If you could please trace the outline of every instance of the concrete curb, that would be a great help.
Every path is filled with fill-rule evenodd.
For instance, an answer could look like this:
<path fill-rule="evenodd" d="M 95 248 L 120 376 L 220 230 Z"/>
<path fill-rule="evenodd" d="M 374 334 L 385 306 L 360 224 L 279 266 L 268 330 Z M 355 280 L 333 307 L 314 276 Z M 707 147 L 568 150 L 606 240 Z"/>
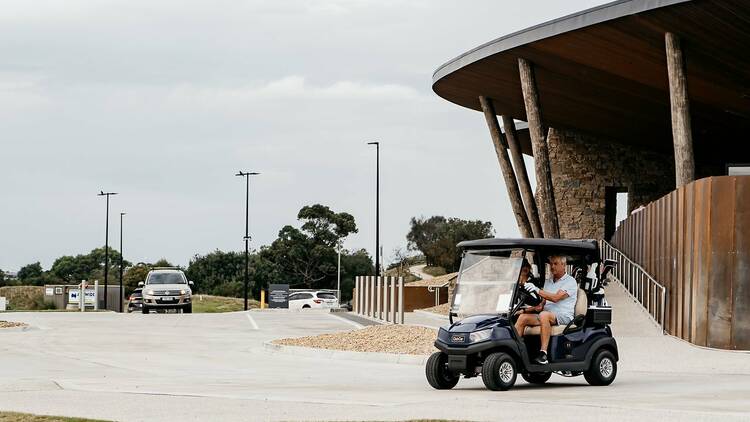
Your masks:
<path fill-rule="evenodd" d="M 430 356 L 385 353 L 371 352 L 359 352 L 336 350 L 283 345 L 272 343 L 273 339 L 263 343 L 264 349 L 272 352 L 304 357 L 337 360 L 366 361 L 371 363 L 376 362 L 415 365 L 425 365 Z"/>

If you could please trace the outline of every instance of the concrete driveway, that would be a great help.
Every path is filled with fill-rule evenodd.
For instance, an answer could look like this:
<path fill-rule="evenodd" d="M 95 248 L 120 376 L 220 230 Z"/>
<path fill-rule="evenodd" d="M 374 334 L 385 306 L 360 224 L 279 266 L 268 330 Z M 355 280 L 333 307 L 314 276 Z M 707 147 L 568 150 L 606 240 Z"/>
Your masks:
<path fill-rule="evenodd" d="M 555 420 L 632 420 L 642 418 L 685 420 L 746 420 L 750 414 L 750 365 L 738 374 L 714 375 L 710 369 L 703 371 L 651 368 L 641 369 L 629 358 L 624 360 L 616 381 L 611 387 L 589 387 L 581 377 L 568 379 L 554 375 L 549 385 L 539 387 L 525 384 L 520 378 L 515 389 L 507 392 L 487 392 L 479 379 L 462 380 L 454 391 L 435 391 L 427 385 L 422 366 L 313 358 L 273 353 L 263 347 L 264 340 L 353 329 L 351 324 L 331 314 L 256 311 L 223 314 L 13 313 L 0 314 L 2 319 L 29 322 L 35 329 L 28 331 L 0 331 L 0 410 L 131 421 L 217 420 L 398 420 L 420 418 L 444 418 L 466 420 L 498 420 L 551 418 Z M 745 355 L 735 355 L 735 362 L 750 362 Z"/>

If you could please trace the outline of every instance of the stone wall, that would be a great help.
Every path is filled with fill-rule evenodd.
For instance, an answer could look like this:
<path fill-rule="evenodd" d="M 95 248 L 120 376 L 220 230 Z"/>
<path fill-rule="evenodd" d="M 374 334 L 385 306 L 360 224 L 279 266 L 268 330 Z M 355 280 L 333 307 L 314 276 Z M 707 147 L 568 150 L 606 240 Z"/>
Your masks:
<path fill-rule="evenodd" d="M 552 131 L 560 136 L 550 136 L 548 140 L 550 161 L 556 205 L 560 226 L 560 238 L 571 239 L 591 238 L 596 239 L 604 238 L 605 226 L 605 191 L 609 187 L 628 191 L 628 211 L 650 202 L 674 190 L 675 186 L 674 162 L 672 156 L 642 151 L 614 142 L 600 142 L 593 138 L 566 131 Z"/>

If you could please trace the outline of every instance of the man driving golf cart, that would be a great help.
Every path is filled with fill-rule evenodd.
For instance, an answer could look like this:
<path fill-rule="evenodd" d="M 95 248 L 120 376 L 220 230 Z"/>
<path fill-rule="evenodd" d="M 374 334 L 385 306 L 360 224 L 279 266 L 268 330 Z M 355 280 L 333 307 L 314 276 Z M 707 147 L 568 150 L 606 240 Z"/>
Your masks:
<path fill-rule="evenodd" d="M 524 279 L 524 267 L 529 273 L 531 266 L 526 261 L 526 266 L 522 266 L 519 282 L 525 290 L 531 294 L 536 294 L 542 298 L 542 303 L 536 306 L 532 306 L 518 312 L 518 318 L 515 324 L 516 332 L 523 336 L 526 326 L 540 326 L 540 341 L 541 345 L 539 354 L 534 361 L 540 364 L 548 364 L 547 353 L 551 332 L 551 327 L 555 325 L 566 325 L 574 319 L 574 310 L 577 299 L 578 288 L 576 280 L 566 273 L 567 260 L 565 256 L 559 255 L 552 255 L 549 260 L 552 277 L 545 281 L 544 289 L 540 289 L 531 282 L 526 283 Z"/>
<path fill-rule="evenodd" d="M 450 324 L 439 328 L 435 346 L 439 351 L 428 358 L 425 370 L 429 384 L 436 389 L 454 388 L 462 375 L 466 378 L 481 376 L 486 387 L 493 390 L 507 390 L 514 385 L 518 374 L 531 384 L 544 384 L 554 372 L 566 377 L 583 375 L 590 385 L 610 385 L 617 373 L 618 348 L 610 327 L 611 309 L 603 298 L 607 275 L 613 264 L 600 258 L 597 242 L 550 239 L 482 239 L 458 243 L 463 255 L 449 313 Z M 565 274 L 570 266 L 572 275 Z"/>

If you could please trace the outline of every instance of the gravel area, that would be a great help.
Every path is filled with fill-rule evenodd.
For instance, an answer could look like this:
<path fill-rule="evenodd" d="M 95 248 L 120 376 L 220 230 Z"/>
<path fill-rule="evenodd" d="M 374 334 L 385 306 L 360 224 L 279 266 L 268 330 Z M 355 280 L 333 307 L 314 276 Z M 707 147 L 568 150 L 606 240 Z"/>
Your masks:
<path fill-rule="evenodd" d="M 1 328 L 5 328 L 20 327 L 27 326 L 27 324 L 19 322 L 1 321 L 0 322 L 0 330 Z"/>
<path fill-rule="evenodd" d="M 338 350 L 364 352 L 373 352 L 418 355 L 425 355 L 430 354 L 436 350 L 433 344 L 436 338 L 437 330 L 426 327 L 403 325 L 379 325 L 352 331 L 297 338 L 278 339 L 272 342 L 280 345 L 297 346 Z"/>
<path fill-rule="evenodd" d="M 433 307 L 422 309 L 421 310 L 445 316 L 448 316 L 450 306 L 449 302 L 444 304 L 438 305 Z"/>

